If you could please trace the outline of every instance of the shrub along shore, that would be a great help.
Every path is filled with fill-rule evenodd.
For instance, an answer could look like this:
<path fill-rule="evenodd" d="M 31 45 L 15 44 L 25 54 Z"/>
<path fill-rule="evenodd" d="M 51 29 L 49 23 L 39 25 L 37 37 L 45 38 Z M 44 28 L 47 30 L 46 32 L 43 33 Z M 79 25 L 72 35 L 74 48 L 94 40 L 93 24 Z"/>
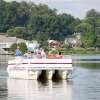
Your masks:
<path fill-rule="evenodd" d="M 81 54 L 100 54 L 100 49 L 96 48 L 63 48 L 59 50 L 56 51 L 60 51 L 62 54 L 67 55 Z M 46 51 L 47 54 L 49 50 L 48 49 L 44 50 Z"/>

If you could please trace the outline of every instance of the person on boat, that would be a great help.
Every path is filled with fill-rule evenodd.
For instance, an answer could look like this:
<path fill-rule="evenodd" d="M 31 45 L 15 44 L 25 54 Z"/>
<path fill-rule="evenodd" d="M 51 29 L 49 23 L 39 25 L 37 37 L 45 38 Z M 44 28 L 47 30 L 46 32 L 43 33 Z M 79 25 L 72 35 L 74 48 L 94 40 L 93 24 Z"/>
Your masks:
<path fill-rule="evenodd" d="M 58 60 L 59 59 L 63 58 L 63 56 L 61 52 L 59 52 L 59 54 L 57 56 Z"/>
<path fill-rule="evenodd" d="M 22 56 L 22 53 L 19 47 L 17 47 L 17 49 L 15 51 L 15 56 Z"/>
<path fill-rule="evenodd" d="M 42 49 L 39 47 L 38 47 L 35 52 L 36 58 L 41 59 L 42 57 Z"/>
<path fill-rule="evenodd" d="M 36 51 L 35 53 L 37 58 L 42 59 L 42 58 L 46 58 L 46 54 L 43 49 L 39 47 Z"/>
<path fill-rule="evenodd" d="M 42 58 L 46 58 L 46 54 L 42 48 L 40 48 L 41 50 L 41 54 Z"/>
<path fill-rule="evenodd" d="M 28 59 L 32 59 L 32 53 L 29 51 L 28 50 L 27 57 Z"/>

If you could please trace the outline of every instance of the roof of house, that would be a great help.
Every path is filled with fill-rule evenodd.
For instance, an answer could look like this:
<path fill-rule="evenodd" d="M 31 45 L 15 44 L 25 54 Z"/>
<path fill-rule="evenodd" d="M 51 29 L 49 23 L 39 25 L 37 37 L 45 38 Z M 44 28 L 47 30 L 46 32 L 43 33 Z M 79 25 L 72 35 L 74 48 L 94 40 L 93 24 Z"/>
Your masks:
<path fill-rule="evenodd" d="M 0 35 L 0 43 L 5 42 L 16 42 L 17 40 L 17 38 L 15 37 L 9 37 L 2 35 Z"/>

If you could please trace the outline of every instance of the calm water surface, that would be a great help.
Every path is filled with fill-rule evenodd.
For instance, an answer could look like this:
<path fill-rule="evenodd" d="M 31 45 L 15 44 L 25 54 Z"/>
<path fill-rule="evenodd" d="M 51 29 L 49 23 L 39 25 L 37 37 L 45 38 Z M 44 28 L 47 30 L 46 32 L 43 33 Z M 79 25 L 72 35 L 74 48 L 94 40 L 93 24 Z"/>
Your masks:
<path fill-rule="evenodd" d="M 87 55 L 85 56 L 73 56 L 73 58 L 75 63 L 73 64 L 74 68 L 74 71 L 72 77 L 73 78 L 68 81 L 63 80 L 65 81 L 54 82 L 50 81 L 46 82 L 39 82 L 35 80 L 29 80 L 13 79 L 9 79 L 7 75 L 6 69 L 7 65 L 6 61 L 9 59 L 9 56 L 0 56 L 0 100 L 100 100 L 100 55 L 87 56 Z"/>

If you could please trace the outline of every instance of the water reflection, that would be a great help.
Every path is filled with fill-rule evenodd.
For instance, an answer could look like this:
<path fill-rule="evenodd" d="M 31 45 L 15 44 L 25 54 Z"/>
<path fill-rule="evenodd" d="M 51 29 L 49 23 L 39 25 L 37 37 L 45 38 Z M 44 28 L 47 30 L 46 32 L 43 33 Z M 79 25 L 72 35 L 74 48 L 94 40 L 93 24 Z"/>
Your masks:
<path fill-rule="evenodd" d="M 74 67 L 81 67 L 89 69 L 100 69 L 100 61 L 98 62 L 94 62 L 90 61 L 92 62 L 87 61 L 83 62 L 78 61 L 78 62 L 73 64 Z"/>
<path fill-rule="evenodd" d="M 100 55 L 86 55 L 88 56 L 84 55 L 86 56 L 74 56 L 73 59 L 73 66 L 76 67 L 81 67 L 89 69 L 100 69 Z"/>
<path fill-rule="evenodd" d="M 62 81 L 58 84 L 53 82 L 50 80 L 46 83 L 45 84 L 47 85 L 42 85 L 44 84 L 35 80 L 27 80 L 13 79 L 9 79 L 9 77 L 7 81 L 8 89 L 8 100 L 18 99 L 19 100 L 33 100 L 35 98 L 37 100 L 61 100 L 61 99 L 64 100 L 72 100 L 72 88 L 71 84 L 68 83 L 70 82 Z"/>
<path fill-rule="evenodd" d="M 92 69 L 92 70 L 87 68 L 81 67 L 77 67 L 75 73 L 77 73 L 77 75 L 78 76 L 74 77 L 73 82 L 73 100 L 100 100 L 100 69 Z"/>
<path fill-rule="evenodd" d="M 81 63 L 80 66 L 85 68 L 94 69 L 100 69 L 100 62 L 98 63 Z"/>
<path fill-rule="evenodd" d="M 7 80 L 3 78 L 0 78 L 0 100 L 2 99 L 6 100 L 4 98 L 8 96 L 7 81 Z"/>

